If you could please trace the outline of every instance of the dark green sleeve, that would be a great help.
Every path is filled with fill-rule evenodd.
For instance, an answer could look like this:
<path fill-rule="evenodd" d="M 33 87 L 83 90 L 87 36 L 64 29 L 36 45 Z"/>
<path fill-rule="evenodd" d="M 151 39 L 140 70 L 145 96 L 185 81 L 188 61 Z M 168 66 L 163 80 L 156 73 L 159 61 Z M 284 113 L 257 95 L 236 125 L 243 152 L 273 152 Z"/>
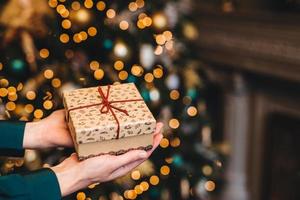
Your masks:
<path fill-rule="evenodd" d="M 45 168 L 40 170 L 34 171 L 27 175 L 14 174 L 0 177 L 0 199 L 7 200 L 57 200 L 61 199 L 61 194 L 58 181 L 55 174 L 50 168 Z"/>
<path fill-rule="evenodd" d="M 22 157 L 24 155 L 23 142 L 24 132 L 25 126 L 25 122 L 16 122 L 4 121 L 0 121 L 0 155 L 3 156 L 18 156 Z"/>

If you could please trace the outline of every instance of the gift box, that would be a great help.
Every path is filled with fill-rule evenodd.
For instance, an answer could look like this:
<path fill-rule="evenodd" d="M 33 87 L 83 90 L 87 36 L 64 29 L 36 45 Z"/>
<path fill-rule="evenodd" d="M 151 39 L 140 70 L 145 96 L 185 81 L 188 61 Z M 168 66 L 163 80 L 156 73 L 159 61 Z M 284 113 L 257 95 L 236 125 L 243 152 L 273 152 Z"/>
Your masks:
<path fill-rule="evenodd" d="M 152 148 L 153 142 L 153 135 L 156 125 L 156 121 L 149 109 L 145 103 L 136 87 L 133 83 L 122 84 L 85 88 L 63 92 L 63 100 L 66 112 L 66 117 L 68 124 L 78 156 L 80 160 L 95 156 L 106 154 L 119 155 L 125 153 L 130 150 L 137 149 L 141 149 L 148 150 Z"/>

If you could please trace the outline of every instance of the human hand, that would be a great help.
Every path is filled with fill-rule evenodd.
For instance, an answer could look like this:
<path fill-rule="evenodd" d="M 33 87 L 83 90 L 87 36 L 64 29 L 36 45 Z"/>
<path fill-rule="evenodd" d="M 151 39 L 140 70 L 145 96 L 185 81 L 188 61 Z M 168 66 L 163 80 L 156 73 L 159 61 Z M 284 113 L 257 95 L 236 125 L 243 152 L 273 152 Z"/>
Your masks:
<path fill-rule="evenodd" d="M 47 117 L 37 122 L 30 122 L 26 123 L 24 132 L 23 147 L 30 149 L 38 149 L 52 147 L 72 147 L 73 145 L 72 139 L 65 119 L 65 110 L 57 110 Z"/>
<path fill-rule="evenodd" d="M 58 165 L 51 168 L 55 173 L 57 177 L 59 183 L 62 196 L 65 196 L 88 186 L 93 183 L 106 182 L 115 179 L 124 175 L 139 165 L 147 159 L 158 146 L 162 138 L 162 130 L 163 124 L 158 122 L 156 128 L 153 138 L 154 136 L 153 148 L 147 152 L 142 150 L 133 150 L 126 153 L 122 155 L 117 156 L 109 155 L 104 155 L 91 158 L 80 162 L 77 157 L 75 153 Z"/>

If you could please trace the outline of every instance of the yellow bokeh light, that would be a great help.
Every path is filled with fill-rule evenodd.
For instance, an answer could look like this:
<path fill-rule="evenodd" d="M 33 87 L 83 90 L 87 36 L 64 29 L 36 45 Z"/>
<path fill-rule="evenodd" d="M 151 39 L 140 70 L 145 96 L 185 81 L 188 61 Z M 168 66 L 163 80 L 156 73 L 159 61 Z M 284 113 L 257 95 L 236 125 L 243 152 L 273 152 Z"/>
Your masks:
<path fill-rule="evenodd" d="M 136 192 L 134 191 L 136 190 L 128 190 L 127 195 L 128 199 L 135 199 L 137 196 Z"/>
<path fill-rule="evenodd" d="M 138 20 L 137 23 L 137 27 L 141 29 L 144 29 L 146 27 L 143 22 L 143 20 Z"/>
<path fill-rule="evenodd" d="M 155 175 L 153 175 L 152 177 L 151 175 L 149 182 L 153 185 L 157 185 L 159 182 L 159 177 Z"/>
<path fill-rule="evenodd" d="M 169 145 L 169 140 L 167 138 L 163 138 L 160 143 L 160 146 L 163 148 L 167 148 Z"/>
<path fill-rule="evenodd" d="M 106 13 L 107 17 L 111 19 L 115 17 L 116 15 L 116 13 L 114 9 L 108 9 Z"/>
<path fill-rule="evenodd" d="M 94 27 L 89 27 L 88 30 L 88 34 L 91 36 L 95 36 L 97 33 L 97 29 Z"/>
<path fill-rule="evenodd" d="M 161 55 L 163 52 L 163 47 L 159 45 L 158 45 L 155 50 L 154 53 L 156 55 Z"/>
<path fill-rule="evenodd" d="M 9 100 L 12 101 L 16 101 L 18 97 L 19 96 L 15 93 L 11 94 L 9 94 L 8 97 Z"/>
<path fill-rule="evenodd" d="M 141 186 L 143 191 L 147 191 L 149 188 L 149 184 L 145 181 L 144 181 L 140 183 L 140 187 Z"/>
<path fill-rule="evenodd" d="M 45 48 L 41 49 L 39 53 L 41 58 L 47 58 L 49 55 L 49 50 Z"/>
<path fill-rule="evenodd" d="M 69 42 L 69 35 L 65 33 L 64 33 L 60 35 L 60 41 L 63 43 L 65 43 Z"/>
<path fill-rule="evenodd" d="M 124 63 L 121 61 L 119 60 L 114 63 L 114 68 L 117 70 L 122 70 L 124 67 Z"/>
<path fill-rule="evenodd" d="M 71 21 L 67 19 L 64 19 L 61 24 L 64 29 L 68 29 L 71 28 Z"/>
<path fill-rule="evenodd" d="M 171 140 L 171 145 L 172 147 L 176 147 L 180 146 L 181 141 L 180 140 L 178 137 L 175 137 L 175 138 Z"/>
<path fill-rule="evenodd" d="M 12 111 L 16 109 L 16 104 L 13 102 L 10 102 L 6 103 L 6 108 L 8 111 Z"/>
<path fill-rule="evenodd" d="M 162 78 L 163 74 L 163 72 L 162 68 L 158 67 L 160 68 L 156 68 L 153 70 L 153 74 L 155 78 Z"/>
<path fill-rule="evenodd" d="M 94 78 L 97 80 L 101 80 L 104 76 L 104 71 L 102 69 L 98 69 L 94 71 Z"/>
<path fill-rule="evenodd" d="M 50 100 L 46 100 L 45 102 L 44 100 L 43 107 L 47 110 L 48 110 L 52 109 L 53 105 L 53 102 Z"/>
<path fill-rule="evenodd" d="M 60 14 L 63 18 L 67 18 L 69 16 L 70 12 L 66 9 L 61 13 Z"/>
<path fill-rule="evenodd" d="M 196 116 L 197 114 L 197 108 L 194 106 L 190 106 L 187 110 L 187 114 L 192 117 Z"/>
<path fill-rule="evenodd" d="M 142 76 L 142 75 L 144 71 L 142 67 L 138 65 L 133 65 L 131 69 L 131 73 L 135 76 Z"/>
<path fill-rule="evenodd" d="M 119 26 L 121 30 L 127 30 L 129 27 L 129 23 L 126 21 L 124 20 L 120 22 Z"/>
<path fill-rule="evenodd" d="M 84 2 L 84 6 L 89 9 L 90 8 L 94 7 L 93 6 L 93 1 L 91 0 L 85 0 Z"/>
<path fill-rule="evenodd" d="M 179 91 L 177 90 L 172 90 L 170 93 L 170 97 L 172 100 L 176 100 L 179 99 L 180 95 Z"/>
<path fill-rule="evenodd" d="M 168 50 L 172 50 L 174 45 L 174 43 L 171 39 L 169 42 L 168 40 L 165 44 L 166 49 Z"/>
<path fill-rule="evenodd" d="M 33 91 L 28 91 L 26 94 L 26 98 L 30 100 L 34 100 L 36 97 L 36 93 Z"/>
<path fill-rule="evenodd" d="M 156 13 L 153 17 L 153 23 L 156 28 L 161 29 L 162 29 L 166 27 L 168 22 L 167 23 L 167 19 L 166 16 L 162 13 Z"/>
<path fill-rule="evenodd" d="M 207 181 L 205 184 L 205 189 L 210 192 L 215 190 L 215 183 L 212 181 Z"/>
<path fill-rule="evenodd" d="M 21 91 L 23 88 L 23 84 L 20 82 L 17 86 L 17 91 Z"/>
<path fill-rule="evenodd" d="M 8 92 L 6 88 L 0 88 L 0 96 L 3 97 L 7 96 Z"/>
<path fill-rule="evenodd" d="M 0 61 L 0 72 L 3 68 L 3 65 Z"/>
<path fill-rule="evenodd" d="M 164 31 L 163 34 L 167 41 L 170 41 L 171 40 L 173 36 L 172 32 L 168 31 Z"/>
<path fill-rule="evenodd" d="M 30 113 L 32 113 L 34 109 L 34 106 L 31 104 L 26 104 L 24 108 L 25 112 Z"/>
<path fill-rule="evenodd" d="M 153 82 L 154 78 L 153 74 L 151 73 L 146 73 L 144 77 L 145 81 L 149 83 Z"/>
<path fill-rule="evenodd" d="M 101 11 L 105 10 L 106 6 L 105 2 L 101 1 L 99 1 L 96 5 L 97 9 L 100 11 Z"/>
<path fill-rule="evenodd" d="M 7 87 L 9 85 L 9 81 L 7 79 L 3 78 L 0 80 L 0 85 L 3 87 Z"/>
<path fill-rule="evenodd" d="M 137 194 L 142 194 L 143 190 L 143 189 L 140 185 L 136 185 L 134 189 Z"/>
<path fill-rule="evenodd" d="M 44 71 L 44 77 L 47 79 L 52 79 L 54 75 L 54 74 L 53 70 L 49 69 L 48 69 Z"/>
<path fill-rule="evenodd" d="M 131 12 L 133 12 L 137 10 L 138 8 L 138 7 L 137 3 L 134 2 L 130 2 L 132 3 L 129 3 L 128 8 Z"/>
<path fill-rule="evenodd" d="M 53 8 L 55 8 L 57 5 L 58 4 L 57 0 L 49 0 L 48 3 L 49 6 Z"/>
<path fill-rule="evenodd" d="M 88 10 L 84 9 L 80 9 L 76 12 L 75 17 L 75 18 L 78 22 L 83 23 L 85 23 L 89 21 L 90 19 L 90 14 Z"/>
<path fill-rule="evenodd" d="M 142 21 L 144 25 L 148 27 L 152 25 L 152 19 L 149 17 L 145 17 L 145 19 L 144 17 Z"/>
<path fill-rule="evenodd" d="M 61 14 L 67 10 L 64 5 L 60 4 L 58 5 L 57 5 L 56 9 L 59 14 Z"/>
<path fill-rule="evenodd" d="M 72 9 L 77 11 L 78 10 L 79 10 L 81 6 L 79 2 L 78 1 L 74 1 L 73 3 L 72 1 L 71 7 Z"/>
<path fill-rule="evenodd" d="M 145 3 L 144 0 L 136 0 L 136 5 L 137 3 L 138 8 L 140 8 L 144 7 Z"/>
<path fill-rule="evenodd" d="M 163 175 L 168 175 L 170 172 L 170 168 L 166 165 L 162 166 L 160 169 L 160 173 Z"/>
<path fill-rule="evenodd" d="M 82 40 L 82 36 L 81 38 L 80 34 L 74 34 L 73 39 L 74 42 L 76 43 L 80 43 Z"/>
<path fill-rule="evenodd" d="M 42 110 L 40 109 L 36 109 L 34 112 L 34 117 L 38 119 L 41 119 L 42 118 L 44 114 Z"/>
<path fill-rule="evenodd" d="M 118 76 L 120 80 L 125 80 L 128 78 L 128 74 L 127 71 L 123 70 L 119 72 Z"/>
<path fill-rule="evenodd" d="M 81 38 L 81 40 L 86 40 L 88 36 L 86 32 L 85 31 L 81 31 L 79 34 Z"/>
<path fill-rule="evenodd" d="M 15 87 L 11 86 L 7 88 L 8 94 L 10 95 L 15 94 L 17 90 L 16 89 Z"/>
<path fill-rule="evenodd" d="M 157 35 L 155 39 L 156 39 L 156 43 L 159 45 L 161 45 L 165 44 L 166 40 L 165 36 L 161 34 L 160 34 L 158 35 Z"/>
<path fill-rule="evenodd" d="M 56 78 L 54 78 L 51 82 L 52 86 L 55 88 L 57 88 L 61 86 L 61 82 L 60 79 Z"/>
<path fill-rule="evenodd" d="M 173 162 L 173 158 L 172 157 L 169 157 L 165 158 L 165 161 L 169 164 L 171 164 Z"/>
<path fill-rule="evenodd" d="M 76 196 L 76 199 L 79 200 L 85 200 L 86 198 L 86 194 L 83 192 L 78 192 Z"/>
<path fill-rule="evenodd" d="M 211 175 L 213 171 L 212 167 L 208 165 L 204 165 L 202 168 L 202 171 L 204 175 L 209 176 Z"/>
<path fill-rule="evenodd" d="M 131 177 L 133 180 L 137 180 L 141 178 L 141 175 L 139 170 L 134 170 L 133 172 L 132 170 Z"/>
<path fill-rule="evenodd" d="M 173 129 L 177 129 L 178 128 L 180 124 L 178 120 L 178 119 L 173 118 L 173 120 L 172 118 L 169 122 L 169 127 Z"/>
<path fill-rule="evenodd" d="M 95 61 L 91 61 L 89 67 L 90 65 L 90 69 L 94 71 L 98 69 L 99 69 L 100 65 L 99 62 L 94 60 Z"/>

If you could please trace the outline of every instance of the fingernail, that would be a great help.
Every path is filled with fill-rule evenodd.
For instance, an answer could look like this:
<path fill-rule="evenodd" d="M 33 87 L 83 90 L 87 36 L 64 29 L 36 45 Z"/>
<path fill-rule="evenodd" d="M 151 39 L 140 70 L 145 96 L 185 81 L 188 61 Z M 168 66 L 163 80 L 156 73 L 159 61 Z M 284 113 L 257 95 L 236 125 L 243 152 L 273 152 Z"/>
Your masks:
<path fill-rule="evenodd" d="M 140 158 L 146 158 L 147 156 L 147 152 L 144 151 L 139 153 Z"/>

